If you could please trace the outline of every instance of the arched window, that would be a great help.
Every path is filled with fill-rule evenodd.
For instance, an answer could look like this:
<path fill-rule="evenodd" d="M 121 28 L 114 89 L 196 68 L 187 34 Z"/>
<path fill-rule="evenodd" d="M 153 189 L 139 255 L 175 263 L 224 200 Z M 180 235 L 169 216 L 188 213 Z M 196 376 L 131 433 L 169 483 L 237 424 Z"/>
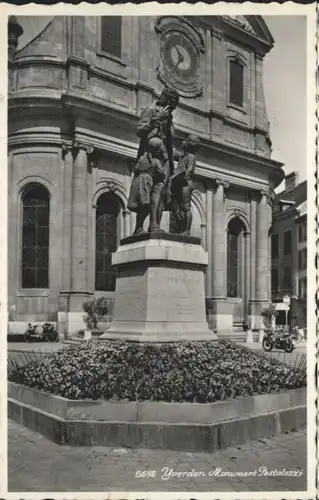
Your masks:
<path fill-rule="evenodd" d="M 243 255 L 242 246 L 242 240 L 244 226 L 239 218 L 234 218 L 229 222 L 227 236 L 227 297 L 242 297 L 242 292 L 241 288 L 242 282 L 242 259 Z"/>
<path fill-rule="evenodd" d="M 244 72 L 244 68 L 241 62 L 237 59 L 231 59 L 229 62 L 229 102 L 237 106 L 242 107 L 243 105 L 243 90 L 244 86 L 243 82 Z"/>
<path fill-rule="evenodd" d="M 49 194 L 46 188 L 38 184 L 35 184 L 26 188 L 22 196 L 22 284 L 22 288 L 49 288 L 49 215 L 50 207 Z"/>
<path fill-rule="evenodd" d="M 120 202 L 119 198 L 113 193 L 104 193 L 98 198 L 96 212 L 96 253 L 95 276 L 95 289 L 98 291 L 115 291 L 116 273 L 112 268 L 112 264 L 111 257 L 112 253 L 116 251 L 118 244 L 118 236 L 120 232 L 119 224 Z"/>
<path fill-rule="evenodd" d="M 121 34 L 122 16 L 101 16 L 101 48 L 102 52 L 105 52 L 118 58 L 120 58 L 122 54 L 121 41 Z"/>

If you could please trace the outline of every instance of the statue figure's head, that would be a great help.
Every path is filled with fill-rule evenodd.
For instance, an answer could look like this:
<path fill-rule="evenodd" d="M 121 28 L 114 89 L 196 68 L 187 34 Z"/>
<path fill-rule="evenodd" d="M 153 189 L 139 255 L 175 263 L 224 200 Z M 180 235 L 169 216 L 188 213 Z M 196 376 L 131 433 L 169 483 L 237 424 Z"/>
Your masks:
<path fill-rule="evenodd" d="M 194 154 L 199 149 L 201 145 L 199 137 L 195 135 L 189 135 L 186 139 L 182 144 L 182 148 L 183 150 Z"/>
<path fill-rule="evenodd" d="M 163 141 L 160 138 L 154 137 L 148 141 L 147 148 L 147 152 L 153 156 L 151 157 L 161 158 L 163 145 Z"/>
<path fill-rule="evenodd" d="M 174 89 L 168 88 L 166 86 L 162 92 L 157 102 L 158 104 L 164 106 L 162 107 L 169 106 L 172 111 L 175 109 L 179 101 L 179 96 L 178 92 Z"/>

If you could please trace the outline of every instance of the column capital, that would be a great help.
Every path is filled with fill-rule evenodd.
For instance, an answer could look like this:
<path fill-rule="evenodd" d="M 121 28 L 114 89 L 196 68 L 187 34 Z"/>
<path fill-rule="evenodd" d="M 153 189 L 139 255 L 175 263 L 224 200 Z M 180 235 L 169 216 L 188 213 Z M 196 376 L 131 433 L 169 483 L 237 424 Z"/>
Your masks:
<path fill-rule="evenodd" d="M 81 150 L 82 150 L 89 156 L 93 154 L 96 150 L 93 145 L 88 144 L 84 144 L 76 140 L 74 140 L 71 147 L 72 151 L 75 155 Z"/>
<path fill-rule="evenodd" d="M 260 202 L 265 201 L 266 201 L 267 204 L 268 202 L 269 196 L 269 192 L 263 189 L 259 191 L 260 197 Z"/>
<path fill-rule="evenodd" d="M 70 144 L 63 142 L 61 146 L 61 152 L 63 160 L 64 160 L 64 159 L 67 154 L 67 153 L 71 152 L 72 147 L 71 144 Z"/>
<path fill-rule="evenodd" d="M 215 27 L 214 27 L 210 30 L 211 32 L 212 37 L 214 37 L 220 40 L 222 40 L 224 35 L 223 31 L 222 31 L 219 29 Z"/>
<path fill-rule="evenodd" d="M 256 59 L 262 61 L 264 58 L 264 54 L 262 52 L 258 51 L 256 51 L 255 54 Z"/>
<path fill-rule="evenodd" d="M 221 179 L 215 179 L 215 184 L 216 182 L 217 187 L 223 187 L 225 189 L 229 188 L 230 183 L 228 181 Z"/>
<path fill-rule="evenodd" d="M 268 196 L 268 200 L 267 200 L 269 205 L 272 207 L 274 203 L 275 197 L 276 196 L 274 192 L 270 192 Z"/>
<path fill-rule="evenodd" d="M 94 148 L 94 146 L 81 143 L 79 141 L 75 140 L 74 141 L 69 143 L 65 142 L 62 142 L 61 149 L 63 159 L 67 153 L 71 152 L 75 157 L 81 149 L 82 150 L 89 156 L 94 155 L 92 154 L 96 153 L 96 148 Z"/>

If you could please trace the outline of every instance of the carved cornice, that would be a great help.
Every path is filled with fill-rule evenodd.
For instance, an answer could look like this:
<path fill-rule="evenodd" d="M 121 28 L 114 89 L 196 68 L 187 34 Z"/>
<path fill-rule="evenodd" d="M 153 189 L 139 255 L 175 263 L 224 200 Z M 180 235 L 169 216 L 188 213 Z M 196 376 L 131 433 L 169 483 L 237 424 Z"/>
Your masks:
<path fill-rule="evenodd" d="M 245 17 L 246 16 L 238 15 L 234 16 L 228 15 L 222 15 L 223 19 L 232 24 L 243 29 L 248 32 L 254 34 L 255 32 L 251 25 L 250 24 Z"/>

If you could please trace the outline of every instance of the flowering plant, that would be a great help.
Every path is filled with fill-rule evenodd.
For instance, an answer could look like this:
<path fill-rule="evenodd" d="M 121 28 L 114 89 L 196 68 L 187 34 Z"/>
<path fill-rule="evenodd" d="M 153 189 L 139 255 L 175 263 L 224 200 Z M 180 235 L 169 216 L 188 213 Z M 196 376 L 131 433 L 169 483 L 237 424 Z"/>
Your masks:
<path fill-rule="evenodd" d="M 21 366 L 17 366 L 7 375 L 10 381 L 36 388 L 71 399 L 91 399 L 145 401 L 186 402 L 206 403 L 240 396 L 280 392 L 306 386 L 306 370 L 301 370 L 282 364 L 276 360 L 229 341 L 207 342 L 180 342 L 156 345 L 158 344 L 137 343 L 118 340 L 92 340 L 78 345 L 71 345 L 39 361 L 33 361 Z"/>
<path fill-rule="evenodd" d="M 83 319 L 86 325 L 89 330 L 93 330 L 97 329 L 98 322 L 108 313 L 108 305 L 106 297 L 101 297 L 96 300 L 95 298 L 91 301 L 87 301 L 82 304 L 83 310 L 87 314 L 83 315 Z"/>

